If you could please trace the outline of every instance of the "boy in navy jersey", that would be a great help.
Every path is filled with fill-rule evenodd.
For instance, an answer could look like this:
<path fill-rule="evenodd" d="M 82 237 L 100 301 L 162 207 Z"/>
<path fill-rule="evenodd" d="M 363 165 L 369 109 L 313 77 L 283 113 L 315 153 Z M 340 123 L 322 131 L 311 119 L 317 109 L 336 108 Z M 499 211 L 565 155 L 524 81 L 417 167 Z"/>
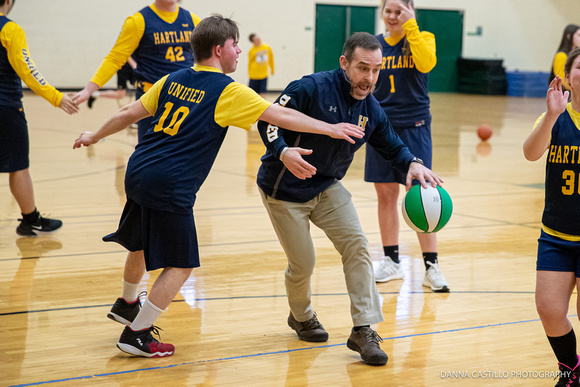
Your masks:
<path fill-rule="evenodd" d="M 369 325 L 384 321 L 365 237 L 349 193 L 340 183 L 353 159 L 355 153 L 366 141 L 383 157 L 392 160 L 401 171 L 408 172 L 407 183 L 410 189 L 411 179 L 418 179 L 424 187 L 427 180 L 433 185 L 442 183 L 441 179 L 414 157 L 393 130 L 387 117 L 377 101 L 371 94 L 378 77 L 381 64 L 381 46 L 374 36 L 367 33 L 355 33 L 345 42 L 339 68 L 333 71 L 316 73 L 289 84 L 277 101 L 283 106 L 300 111 L 310 116 L 330 123 L 346 121 L 357 124 L 366 131 L 364 137 L 351 144 L 314 134 L 298 133 L 286 127 L 282 128 L 271 122 L 260 121 L 258 127 L 267 148 L 258 173 L 257 183 L 261 190 L 262 199 L 288 260 L 285 281 L 290 311 L 288 323 L 302 341 L 324 342 L 329 338 L 312 308 L 310 280 L 315 264 L 314 248 L 309 230 L 310 221 L 325 232 L 341 255 L 347 288 L 351 302 L 351 314 L 354 326 L 347 343 L 349 349 L 359 352 L 364 362 L 375 365 L 385 365 L 389 359 L 379 346 L 380 337 Z"/>
<path fill-rule="evenodd" d="M 178 6 L 179 0 L 155 0 L 153 4 L 144 8 L 126 19 L 115 45 L 84 89 L 77 93 L 73 98 L 77 104 L 87 101 L 94 92 L 107 83 L 128 60 L 130 56 L 136 61 L 137 67 L 134 71 L 136 86 L 136 99 L 140 98 L 151 86 L 163 76 L 180 69 L 191 67 L 193 63 L 193 54 L 189 42 L 192 31 L 200 20 L 198 16 Z M 152 117 L 148 117 L 138 123 L 138 138 L 140 141 L 150 125 Z"/>
<path fill-rule="evenodd" d="M 62 221 L 42 217 L 36 207 L 34 196 L 32 180 L 29 171 L 29 147 L 28 128 L 22 102 L 22 80 L 33 91 L 55 106 L 60 108 L 69 114 L 78 113 L 78 108 L 71 98 L 56 89 L 48 83 L 38 71 L 30 55 L 25 33 L 21 27 L 6 17 L 14 5 L 14 0 L 0 0 L 0 173 L 8 173 L 10 190 L 18 204 L 22 215 L 21 222 L 16 230 L 17 234 L 24 236 L 35 236 L 39 233 L 52 232 L 62 227 Z"/>
<path fill-rule="evenodd" d="M 542 228 L 538 243 L 536 289 L 536 307 L 550 344 L 558 360 L 561 376 L 557 386 L 580 386 L 580 358 L 577 354 L 576 336 L 567 315 L 572 292 L 579 287 L 580 281 L 580 107 L 580 47 L 569 53 L 564 68 L 566 81 L 571 91 L 563 91 L 563 81 L 558 75 L 553 79 L 547 93 L 547 111 L 538 118 L 532 132 L 524 142 L 523 148 L 526 159 L 536 162 L 547 150 L 545 192 L 545 206 L 542 218 Z M 580 317 L 580 304 L 577 304 L 577 312 Z M 571 102 L 568 104 L 568 97 L 571 92 Z"/>
<path fill-rule="evenodd" d="M 295 130 L 306 130 L 354 142 L 350 136 L 361 138 L 364 132 L 355 125 L 345 124 L 331 125 L 267 102 L 246 86 L 236 82 L 226 74 L 235 71 L 241 49 L 237 46 L 239 34 L 237 26 L 232 20 L 217 15 L 201 20 L 190 38 L 197 65 L 165 76 L 157 82 L 138 100 L 124 107 L 114 115 L 95 133 L 85 132 L 75 141 L 74 148 L 91 145 L 143 118 L 153 116 L 152 123 L 129 159 L 125 179 L 127 200 L 117 232 L 102 238 L 106 241 L 115 241 L 130 250 L 125 265 L 122 297 L 118 298 L 107 317 L 126 325 L 117 345 L 123 351 L 137 356 L 152 357 L 171 356 L 174 352 L 174 345 L 157 342 L 151 334 L 159 332 L 153 323 L 173 299 L 194 268 L 200 266 L 196 232 L 192 208 L 195 202 L 196 194 L 209 172 L 230 124 L 249 130 L 259 117 L 279 124 L 288 125 Z M 137 296 L 139 284 L 146 270 L 163 269 L 153 286 L 142 308 Z"/>

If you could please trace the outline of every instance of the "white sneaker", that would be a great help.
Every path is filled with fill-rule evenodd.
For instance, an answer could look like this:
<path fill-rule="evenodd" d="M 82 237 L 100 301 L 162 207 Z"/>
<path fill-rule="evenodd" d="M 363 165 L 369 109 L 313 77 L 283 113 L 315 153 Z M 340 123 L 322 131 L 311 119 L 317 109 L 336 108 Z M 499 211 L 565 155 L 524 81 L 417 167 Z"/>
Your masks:
<path fill-rule="evenodd" d="M 450 291 L 449 286 L 445 278 L 438 268 L 438 264 L 434 264 L 430 262 L 426 262 L 430 266 L 425 273 L 422 285 L 426 287 L 430 287 L 434 292 L 445 292 L 445 293 Z"/>
<path fill-rule="evenodd" d="M 386 282 L 391 280 L 400 279 L 404 278 L 400 263 L 395 263 L 389 256 L 385 256 L 383 261 L 379 267 L 374 274 L 376 282 Z"/>

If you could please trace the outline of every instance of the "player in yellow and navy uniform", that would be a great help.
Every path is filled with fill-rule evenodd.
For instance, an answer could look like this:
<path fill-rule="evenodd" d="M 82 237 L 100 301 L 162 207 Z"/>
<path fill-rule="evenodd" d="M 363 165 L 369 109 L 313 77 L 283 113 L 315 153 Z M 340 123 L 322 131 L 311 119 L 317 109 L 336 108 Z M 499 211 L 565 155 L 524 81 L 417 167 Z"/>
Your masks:
<path fill-rule="evenodd" d="M 275 66 L 273 53 L 270 46 L 262 42 L 261 38 L 256 34 L 249 34 L 249 39 L 253 44 L 252 48 L 249 50 L 248 59 L 249 87 L 262 96 L 266 93 L 267 89 L 268 72 L 269 68 L 271 73 L 273 76 L 275 72 Z"/>
<path fill-rule="evenodd" d="M 553 79 L 547 93 L 547 111 L 538 118 L 532 132 L 524 142 L 523 148 L 526 159 L 536 161 L 548 152 L 546 160 L 545 205 L 542 220 L 541 234 L 538 243 L 536 285 L 536 307 L 549 342 L 558 360 L 561 376 L 557 386 L 580 386 L 580 358 L 577 354 L 577 343 L 575 334 L 567 315 L 572 293 L 580 283 L 580 87 L 580 47 L 569 53 L 564 67 L 565 77 L 571 91 L 563 91 L 563 81 L 558 75 Z M 580 312 L 580 304 L 577 303 L 577 313 Z M 569 94 L 572 100 L 568 104 Z"/>
<path fill-rule="evenodd" d="M 376 36 L 383 48 L 383 64 L 374 95 L 387 114 L 396 132 L 414 155 L 421 159 L 428 168 L 432 168 L 432 151 L 430 101 L 428 94 L 428 74 L 436 64 L 436 48 L 434 35 L 430 32 L 420 31 L 415 18 L 413 0 L 383 0 L 382 13 L 387 32 Z M 376 282 L 383 282 L 403 278 L 398 249 L 399 235 L 398 199 L 400 184 L 405 184 L 406 174 L 395 170 L 391 162 L 384 160 L 372 147 L 366 146 L 365 181 L 373 182 L 377 191 L 379 223 L 384 252 L 383 262 L 375 272 Z M 423 286 L 429 287 L 436 292 L 449 292 L 449 285 L 438 267 L 437 241 L 435 233 L 417 233 L 421 248 L 426 269 L 423 280 Z"/>
<path fill-rule="evenodd" d="M 28 236 L 34 236 L 41 233 L 54 231 L 62 226 L 62 221 L 42 217 L 36 208 L 33 191 L 33 186 L 29 171 L 29 144 L 28 129 L 22 102 L 22 80 L 33 91 L 48 101 L 55 107 L 59 107 L 69 114 L 77 113 L 78 108 L 73 102 L 71 98 L 59 91 L 49 84 L 38 71 L 31 57 L 25 34 L 22 28 L 6 16 L 13 6 L 13 0 L 0 0 L 0 172 L 9 173 L 9 181 L 10 189 L 20 208 L 23 218 L 16 231 L 19 235 Z"/>
<path fill-rule="evenodd" d="M 117 345 L 121 350 L 138 356 L 151 357 L 171 356 L 175 350 L 173 345 L 160 343 L 151 336 L 157 331 L 153 324 L 162 311 L 168 306 L 194 268 L 199 266 L 199 255 L 192 208 L 197 192 L 207 176 L 216 157 L 229 125 L 234 125 L 248 130 L 260 118 L 296 130 L 325 134 L 354 142 L 349 136 L 362 137 L 363 131 L 355 125 L 345 124 L 330 125 L 310 118 L 293 110 L 270 104 L 246 86 L 238 83 L 225 74 L 235 71 L 240 50 L 237 44 L 239 33 L 236 23 L 220 16 L 212 16 L 201 21 L 192 34 L 191 42 L 196 60 L 196 66 L 164 76 L 140 99 L 123 108 L 112 117 L 95 133 L 85 132 L 75 142 L 74 148 L 91 145 L 142 118 L 152 116 L 152 122 L 129 160 L 125 180 L 127 199 L 118 230 L 103 239 L 118 242 L 130 251 L 125 265 L 123 294 L 114 304 L 107 317 L 127 325 Z M 146 270 L 152 270 L 163 268 L 142 308 L 137 297 L 139 284 Z"/>
<path fill-rule="evenodd" d="M 130 56 L 136 61 L 137 67 L 134 71 L 135 81 L 137 85 L 136 99 L 140 98 L 151 86 L 163 76 L 180 69 L 191 67 L 193 63 L 193 54 L 189 43 L 191 34 L 200 19 L 197 15 L 185 10 L 177 5 L 178 0 L 155 0 L 154 3 L 127 18 L 114 46 L 85 88 L 75 95 L 73 100 L 77 103 L 81 103 L 89 99 L 92 94 L 108 82 L 127 61 Z M 138 123 L 138 136 L 140 140 L 150 124 L 152 119 L 148 118 Z"/>

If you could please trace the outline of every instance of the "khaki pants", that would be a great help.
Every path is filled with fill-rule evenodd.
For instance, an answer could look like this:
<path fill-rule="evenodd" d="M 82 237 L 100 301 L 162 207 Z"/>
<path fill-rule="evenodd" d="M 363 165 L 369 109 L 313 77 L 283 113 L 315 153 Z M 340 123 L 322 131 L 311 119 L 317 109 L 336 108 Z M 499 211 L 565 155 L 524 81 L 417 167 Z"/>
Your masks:
<path fill-rule="evenodd" d="M 289 305 L 296 320 L 305 321 L 313 317 L 314 313 L 311 306 L 311 291 L 310 280 L 315 264 L 315 253 L 310 231 L 310 221 L 324 231 L 342 257 L 343 268 L 347 289 L 351 303 L 351 313 L 354 326 L 375 324 L 384 321 L 374 278 L 373 269 L 367 246 L 367 240 L 363 232 L 349 192 L 338 181 L 306 204 L 277 200 L 266 195 L 260 190 L 263 202 L 268 212 L 275 231 L 288 259 L 288 266 L 284 276 Z"/>

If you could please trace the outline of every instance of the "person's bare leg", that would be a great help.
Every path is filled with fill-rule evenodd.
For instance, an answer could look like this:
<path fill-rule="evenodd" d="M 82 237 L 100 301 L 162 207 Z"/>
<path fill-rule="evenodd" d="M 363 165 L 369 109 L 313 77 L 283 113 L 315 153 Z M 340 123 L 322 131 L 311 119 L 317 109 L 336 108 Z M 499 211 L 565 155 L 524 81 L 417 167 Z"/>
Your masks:
<path fill-rule="evenodd" d="M 134 252 L 129 252 L 126 259 L 123 277 L 123 280 L 130 283 L 136 284 L 140 283 L 143 276 L 146 270 L 145 264 L 144 255 L 142 250 Z"/>
<path fill-rule="evenodd" d="M 21 214 L 29 214 L 35 211 L 36 207 L 35 205 L 33 185 L 28 168 L 22 170 L 10 173 L 9 174 L 9 182 L 10 190 L 20 208 Z"/>

